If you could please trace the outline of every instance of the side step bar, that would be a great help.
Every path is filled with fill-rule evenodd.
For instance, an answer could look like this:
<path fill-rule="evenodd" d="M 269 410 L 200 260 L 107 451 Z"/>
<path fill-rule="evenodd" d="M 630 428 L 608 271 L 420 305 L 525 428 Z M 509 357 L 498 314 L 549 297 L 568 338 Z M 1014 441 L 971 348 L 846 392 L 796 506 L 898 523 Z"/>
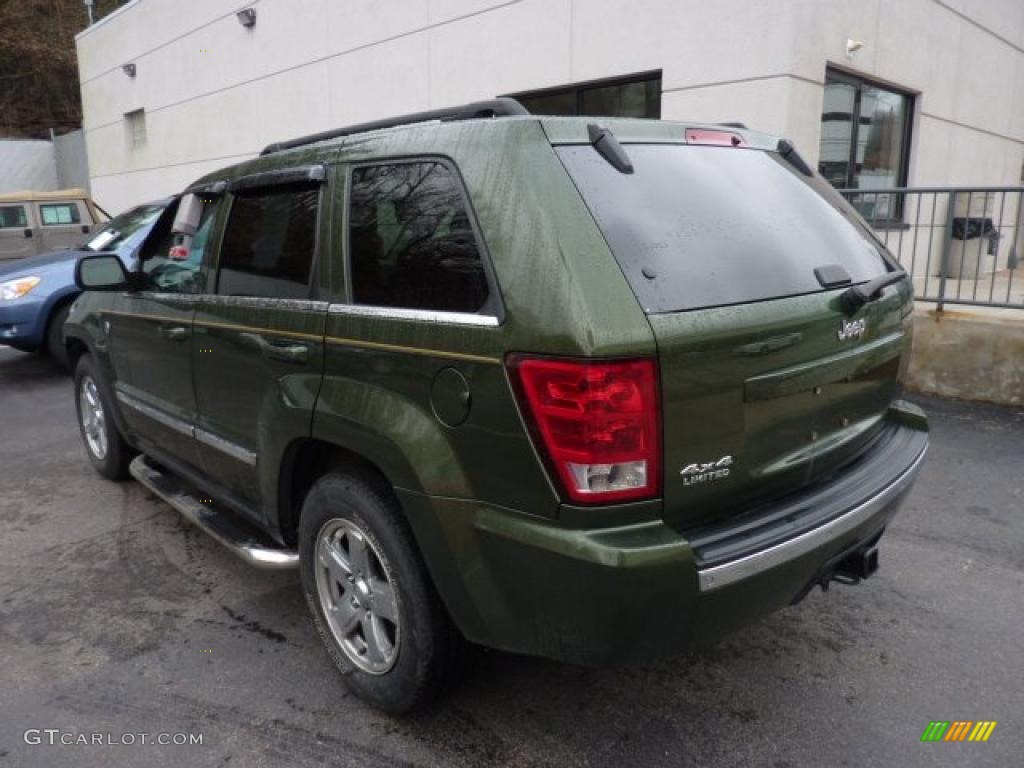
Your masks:
<path fill-rule="evenodd" d="M 192 494 L 191 490 L 174 476 L 161 472 L 149 464 L 143 455 L 139 455 L 130 463 L 130 472 L 137 481 L 155 495 L 173 507 L 188 520 L 249 564 L 264 569 L 282 570 L 298 568 L 299 558 L 297 551 L 280 547 L 251 525 L 216 506 L 202 503 Z"/>

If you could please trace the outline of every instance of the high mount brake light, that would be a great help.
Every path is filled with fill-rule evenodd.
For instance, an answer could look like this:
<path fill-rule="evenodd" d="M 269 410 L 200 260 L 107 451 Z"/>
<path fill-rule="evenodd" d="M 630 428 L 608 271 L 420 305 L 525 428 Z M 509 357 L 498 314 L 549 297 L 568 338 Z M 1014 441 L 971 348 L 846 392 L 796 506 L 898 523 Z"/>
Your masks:
<path fill-rule="evenodd" d="M 742 136 L 736 133 L 728 131 L 721 131 L 693 128 L 687 128 L 685 131 L 685 139 L 688 144 L 739 147 L 746 146 L 746 143 Z"/>
<path fill-rule="evenodd" d="M 508 363 L 519 399 L 540 450 L 557 476 L 566 495 L 575 503 L 594 504 L 651 498 L 660 494 L 661 441 L 657 367 L 653 359 L 591 361 L 512 355 Z"/>

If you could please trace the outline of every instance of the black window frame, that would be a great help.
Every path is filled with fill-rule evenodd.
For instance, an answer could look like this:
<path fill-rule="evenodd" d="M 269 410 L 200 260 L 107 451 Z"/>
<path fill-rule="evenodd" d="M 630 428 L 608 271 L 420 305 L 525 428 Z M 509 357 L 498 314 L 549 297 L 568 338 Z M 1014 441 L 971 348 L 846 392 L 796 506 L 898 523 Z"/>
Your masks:
<path fill-rule="evenodd" d="M 569 84 L 507 94 L 505 96 L 520 100 L 528 100 L 535 97 L 554 96 L 565 94 L 575 94 L 575 113 L 571 116 L 617 117 L 612 115 L 586 115 L 583 111 L 583 105 L 584 93 L 588 91 L 603 88 L 628 85 L 657 80 L 659 84 L 658 92 L 657 115 L 651 117 L 634 119 L 661 119 L 662 110 L 663 82 L 663 71 L 659 69 L 608 78 L 597 79 Z"/>
<path fill-rule="evenodd" d="M 39 202 L 37 205 L 39 216 L 39 223 L 41 227 L 46 227 L 73 226 L 82 224 L 81 215 L 77 202 L 73 201 L 54 201 L 50 202 Z M 44 209 L 65 208 L 69 208 L 72 212 L 72 220 L 68 222 L 47 223 L 45 220 Z"/>
<path fill-rule="evenodd" d="M 28 206 L 23 203 L 0 204 L 0 208 L 17 208 L 21 210 L 21 215 L 17 224 L 9 226 L 5 226 L 0 223 L 0 230 L 23 230 L 31 228 L 30 221 L 28 215 Z"/>
<path fill-rule="evenodd" d="M 495 319 L 500 327 L 505 321 L 505 306 L 489 250 L 462 174 L 454 159 L 444 154 L 424 154 L 381 157 L 346 163 L 345 183 L 343 204 L 344 232 L 342 238 L 344 252 L 342 261 L 343 265 L 344 290 L 341 303 L 348 307 L 370 308 L 384 317 L 391 313 L 395 316 L 432 315 L 452 316 L 469 315 Z M 355 171 L 361 168 L 408 164 L 416 164 L 424 162 L 437 163 L 445 167 L 451 174 L 466 211 L 478 248 L 488 290 L 487 299 L 476 312 L 471 313 L 448 310 L 433 310 L 395 307 L 355 302 L 352 275 L 351 218 L 352 189 Z"/>
<path fill-rule="evenodd" d="M 852 127 L 845 185 L 835 189 L 855 190 L 854 183 L 859 135 L 861 127 L 861 102 L 863 87 L 869 87 L 879 89 L 898 95 L 904 99 L 905 109 L 905 124 L 903 129 L 901 153 L 897 175 L 897 187 L 906 187 L 908 182 L 910 159 L 913 135 L 913 126 L 917 94 L 893 85 L 851 73 L 832 66 L 826 66 L 824 85 L 832 83 L 849 85 L 855 89 L 853 111 L 850 118 Z M 886 218 L 869 219 L 871 226 L 877 228 L 898 228 L 904 226 L 904 196 L 896 194 L 894 215 Z M 853 198 L 857 195 L 847 197 L 853 205 Z"/>
<path fill-rule="evenodd" d="M 317 205 L 313 249 L 308 279 L 306 296 L 302 299 L 287 297 L 264 296 L 246 297 L 267 301 L 317 300 L 319 296 L 320 281 L 321 235 L 325 204 L 330 202 L 324 190 L 328 187 L 325 175 L 299 177 L 307 172 L 307 166 L 293 172 L 291 168 L 257 174 L 239 179 L 228 185 L 229 189 L 225 196 L 224 218 L 216 244 L 215 258 L 211 267 L 215 275 L 207 294 L 216 297 L 228 297 L 232 295 L 219 293 L 222 268 L 222 250 L 236 202 L 239 197 L 249 197 L 284 192 L 298 188 L 316 189 L 317 195 Z M 268 180 L 264 183 L 257 183 L 248 179 L 256 179 L 262 176 Z M 275 181 L 273 174 L 281 174 Z"/>

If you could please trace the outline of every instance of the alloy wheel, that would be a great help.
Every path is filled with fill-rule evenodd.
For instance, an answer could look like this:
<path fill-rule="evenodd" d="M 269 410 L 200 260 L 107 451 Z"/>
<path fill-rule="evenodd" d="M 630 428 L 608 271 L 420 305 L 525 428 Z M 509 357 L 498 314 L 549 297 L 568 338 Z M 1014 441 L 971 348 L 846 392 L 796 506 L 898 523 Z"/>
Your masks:
<path fill-rule="evenodd" d="M 392 668 L 398 658 L 401 631 L 397 597 L 387 562 L 363 530 L 349 520 L 335 519 L 329 521 L 321 528 L 316 541 L 316 584 L 322 610 L 334 639 L 349 661 L 361 670 L 376 675 L 384 674 Z"/>
<path fill-rule="evenodd" d="M 102 461 L 106 456 L 108 448 L 105 414 L 96 384 L 90 376 L 84 376 L 81 381 L 79 391 L 80 419 L 83 432 L 88 449 L 97 460 Z"/>

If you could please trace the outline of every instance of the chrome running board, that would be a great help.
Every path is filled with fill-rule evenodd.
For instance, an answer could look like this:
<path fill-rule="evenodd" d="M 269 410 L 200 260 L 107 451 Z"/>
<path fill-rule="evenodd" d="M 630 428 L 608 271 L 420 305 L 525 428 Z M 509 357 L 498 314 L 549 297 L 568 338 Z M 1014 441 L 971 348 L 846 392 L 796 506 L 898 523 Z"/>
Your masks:
<path fill-rule="evenodd" d="M 130 463 L 130 472 L 137 481 L 155 495 L 169 504 L 188 520 L 250 565 L 264 569 L 282 570 L 298 568 L 299 558 L 297 551 L 281 547 L 252 526 L 215 504 L 205 504 L 194 496 L 189 488 L 175 477 L 160 471 L 149 464 L 143 455 L 139 455 Z"/>

